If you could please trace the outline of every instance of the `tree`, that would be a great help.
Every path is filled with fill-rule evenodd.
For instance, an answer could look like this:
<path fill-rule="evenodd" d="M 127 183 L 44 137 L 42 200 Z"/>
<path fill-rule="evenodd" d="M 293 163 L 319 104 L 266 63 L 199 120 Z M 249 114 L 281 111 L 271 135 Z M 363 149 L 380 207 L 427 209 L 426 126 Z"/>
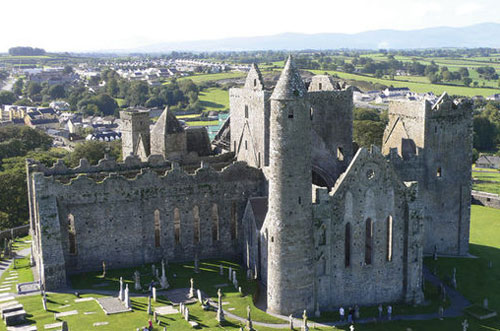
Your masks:
<path fill-rule="evenodd" d="M 466 78 L 463 78 L 463 84 L 468 87 L 469 87 L 472 82 L 472 79 L 468 77 L 464 77 Z"/>
<path fill-rule="evenodd" d="M 119 89 L 118 83 L 116 79 L 115 78 L 111 78 L 113 79 L 108 80 L 106 85 L 106 89 L 107 93 L 113 97 L 117 97 L 120 90 Z"/>
<path fill-rule="evenodd" d="M 147 83 L 143 81 L 136 81 L 131 84 L 129 94 L 127 100 L 128 98 L 129 103 L 131 106 L 135 106 L 144 105 L 147 100 L 148 100 L 149 96 L 149 87 Z"/>
<path fill-rule="evenodd" d="M 59 85 L 55 85 L 51 86 L 48 90 L 48 93 L 51 99 L 61 99 L 65 97 L 66 95 L 65 89 L 63 85 L 57 84 Z"/>
<path fill-rule="evenodd" d="M 18 96 L 21 96 L 23 93 L 24 81 L 21 79 L 17 79 L 13 86 L 12 92 Z"/>
<path fill-rule="evenodd" d="M 380 117 L 378 111 L 373 109 L 361 108 L 355 108 L 353 114 L 354 112 L 354 120 L 361 120 L 380 121 Z"/>
<path fill-rule="evenodd" d="M 73 67 L 72 67 L 68 65 L 66 65 L 63 70 L 63 73 L 68 75 L 73 73 L 74 72 Z"/>
<path fill-rule="evenodd" d="M 13 104 L 17 99 L 16 95 L 13 93 L 9 91 L 0 91 L 0 105 L 2 105 Z"/>
<path fill-rule="evenodd" d="M 385 125 L 383 122 L 379 122 L 367 120 L 354 120 L 353 123 L 353 138 L 356 143 L 361 147 L 370 147 L 371 145 L 375 145 L 380 147 L 382 143 L 383 134 L 385 129 Z"/>
<path fill-rule="evenodd" d="M 347 73 L 351 73 L 354 72 L 355 68 L 351 63 L 345 63 L 343 66 L 343 71 Z"/>
<path fill-rule="evenodd" d="M 91 164 L 97 164 L 100 159 L 103 159 L 105 154 L 108 154 L 112 157 L 116 159 L 120 159 L 121 155 L 121 141 L 115 141 L 110 143 L 99 141 L 85 141 L 87 142 L 80 143 L 76 145 L 74 151 L 68 155 L 66 159 L 70 166 L 74 167 L 79 164 L 80 159 L 85 158 Z"/>
<path fill-rule="evenodd" d="M 467 68 L 463 67 L 461 67 L 458 71 L 462 78 L 469 77 L 469 72 Z"/>
<path fill-rule="evenodd" d="M 26 95 L 31 98 L 38 94 L 42 91 L 42 85 L 36 82 L 30 81 L 27 86 L 26 91 Z"/>
<path fill-rule="evenodd" d="M 495 146 L 495 142 L 497 135 L 497 127 L 486 117 L 480 115 L 476 115 L 473 119 L 473 126 L 474 130 L 473 143 L 474 148 L 481 150 L 492 150 Z"/>

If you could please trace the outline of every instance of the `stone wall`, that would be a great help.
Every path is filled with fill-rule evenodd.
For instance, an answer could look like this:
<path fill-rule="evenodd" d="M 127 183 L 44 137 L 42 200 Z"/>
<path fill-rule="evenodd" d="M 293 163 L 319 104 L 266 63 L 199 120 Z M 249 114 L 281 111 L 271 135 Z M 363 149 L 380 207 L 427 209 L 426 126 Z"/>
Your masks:
<path fill-rule="evenodd" d="M 472 191 L 472 204 L 489 207 L 492 208 L 500 209 L 500 196 L 498 195 L 485 192 L 477 191 Z"/>
<path fill-rule="evenodd" d="M 342 305 L 373 305 L 386 302 L 397 302 L 420 303 L 423 299 L 423 294 L 421 289 L 423 233 L 423 223 L 419 213 L 421 206 L 417 198 L 416 185 L 412 184 L 408 187 L 401 182 L 395 172 L 375 148 L 371 151 L 364 149 L 359 150 L 348 170 L 343 174 L 330 194 L 324 189 L 317 188 L 314 193 L 313 208 L 316 254 L 317 299 L 322 310 L 332 310 Z"/>
<path fill-rule="evenodd" d="M 234 163 L 219 173 L 206 165 L 191 176 L 175 166 L 164 175 L 159 175 L 151 169 L 144 168 L 137 176 L 130 178 L 111 173 L 98 182 L 83 173 L 67 182 L 60 182 L 64 177 L 46 177 L 42 172 L 33 172 L 29 175 L 33 179 L 32 192 L 37 207 L 32 215 L 34 227 L 33 232 L 37 245 L 35 255 L 41 268 L 42 279 L 47 289 L 54 289 L 64 283 L 66 273 L 79 272 L 100 269 L 103 259 L 109 268 L 119 268 L 160 261 L 163 257 L 173 260 L 192 260 L 197 252 L 200 258 L 217 258 L 240 259 L 242 239 L 241 220 L 247 199 L 252 196 L 261 196 L 263 177 L 260 170 L 248 167 L 245 163 Z M 72 246 L 71 241 L 73 235 L 76 244 Z"/>
<path fill-rule="evenodd" d="M 384 134 L 383 151 L 390 159 L 402 179 L 406 181 L 418 181 L 420 194 L 425 208 L 424 214 L 426 230 L 424 251 L 431 254 L 436 246 L 439 253 L 458 255 L 466 255 L 468 250 L 470 215 L 471 171 L 472 151 L 472 110 L 469 102 L 465 100 L 452 100 L 445 93 L 436 104 L 432 105 L 427 101 L 405 101 L 391 103 L 389 107 L 389 123 Z"/>

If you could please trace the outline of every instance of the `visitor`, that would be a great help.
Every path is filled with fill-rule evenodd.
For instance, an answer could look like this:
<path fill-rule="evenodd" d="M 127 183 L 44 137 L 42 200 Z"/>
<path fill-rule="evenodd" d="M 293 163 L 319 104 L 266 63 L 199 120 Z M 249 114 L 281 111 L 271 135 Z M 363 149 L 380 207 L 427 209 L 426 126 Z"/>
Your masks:
<path fill-rule="evenodd" d="M 378 318 L 381 319 L 382 319 L 383 312 L 383 308 L 382 304 L 379 304 L 378 307 Z"/>
<path fill-rule="evenodd" d="M 148 324 L 148 330 L 151 331 L 153 330 L 153 325 L 151 319 L 149 319 Z"/>
<path fill-rule="evenodd" d="M 348 320 L 347 318 L 348 323 L 352 323 L 353 321 L 353 311 L 352 307 L 349 307 L 348 314 Z"/>
<path fill-rule="evenodd" d="M 344 308 L 342 307 L 339 308 L 340 321 L 344 321 L 345 313 Z"/>
<path fill-rule="evenodd" d="M 392 314 L 392 307 L 390 304 L 387 308 L 387 312 L 388 320 L 391 320 Z"/>

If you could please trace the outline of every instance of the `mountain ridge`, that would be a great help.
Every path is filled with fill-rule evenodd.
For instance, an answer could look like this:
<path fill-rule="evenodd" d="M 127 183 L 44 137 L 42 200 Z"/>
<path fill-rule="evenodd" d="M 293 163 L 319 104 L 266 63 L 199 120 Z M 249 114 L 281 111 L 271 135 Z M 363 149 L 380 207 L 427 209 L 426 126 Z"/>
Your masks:
<path fill-rule="evenodd" d="M 346 33 L 323 33 L 307 34 L 287 32 L 279 34 L 266 36 L 241 37 L 207 40 L 200 40 L 176 42 L 164 42 L 123 50 L 113 50 L 122 52 L 137 53 L 161 53 L 175 51 L 244 51 L 267 50 L 283 50 L 288 51 L 301 50 L 352 49 L 412 49 L 454 47 L 459 48 L 474 48 L 481 47 L 500 48 L 500 23 L 483 23 L 464 27 L 451 27 L 443 26 L 412 30 L 401 30 L 387 29 L 373 30 L 350 34 Z"/>

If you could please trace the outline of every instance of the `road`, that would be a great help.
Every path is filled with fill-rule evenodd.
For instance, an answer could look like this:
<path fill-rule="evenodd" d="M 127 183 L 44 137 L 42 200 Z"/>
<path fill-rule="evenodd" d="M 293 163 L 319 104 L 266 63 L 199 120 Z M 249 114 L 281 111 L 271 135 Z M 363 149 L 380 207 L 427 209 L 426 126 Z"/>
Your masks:
<path fill-rule="evenodd" d="M 15 81 L 15 79 L 13 78 L 9 78 L 9 80 L 8 78 L 6 82 L 1 88 L 1 90 L 11 91 L 14 83 Z"/>

